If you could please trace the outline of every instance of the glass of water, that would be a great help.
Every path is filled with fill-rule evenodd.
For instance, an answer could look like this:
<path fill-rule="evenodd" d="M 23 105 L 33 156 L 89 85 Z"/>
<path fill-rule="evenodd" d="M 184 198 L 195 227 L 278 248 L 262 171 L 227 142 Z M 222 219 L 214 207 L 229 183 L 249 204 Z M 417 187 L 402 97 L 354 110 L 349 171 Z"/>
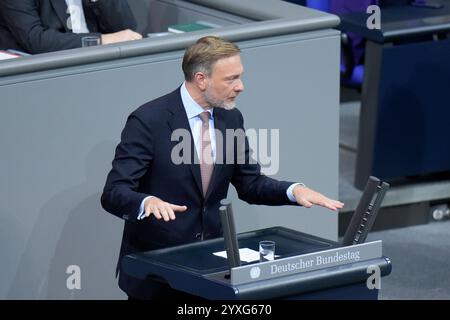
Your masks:
<path fill-rule="evenodd" d="M 275 252 L 275 242 L 269 240 L 259 241 L 259 244 L 260 262 L 269 261 L 270 261 L 274 260 Z"/>
<path fill-rule="evenodd" d="M 81 38 L 82 46 L 83 47 L 97 46 L 101 44 L 101 40 L 100 37 L 96 36 L 86 36 Z"/>

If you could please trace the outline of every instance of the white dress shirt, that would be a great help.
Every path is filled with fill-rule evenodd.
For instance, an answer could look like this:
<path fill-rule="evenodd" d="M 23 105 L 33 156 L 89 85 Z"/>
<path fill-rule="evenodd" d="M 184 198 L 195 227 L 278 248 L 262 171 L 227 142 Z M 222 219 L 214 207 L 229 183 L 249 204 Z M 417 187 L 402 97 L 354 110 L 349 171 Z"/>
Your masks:
<path fill-rule="evenodd" d="M 70 16 L 70 25 L 72 32 L 77 34 L 82 33 L 89 33 L 84 13 L 82 2 L 82 0 L 65 0 L 66 3 L 68 8 L 68 12 L 67 12 Z"/>
<path fill-rule="evenodd" d="M 197 155 L 200 154 L 200 141 L 202 121 L 199 115 L 206 110 L 194 101 L 194 100 L 190 95 L 186 88 L 185 81 L 181 86 L 180 90 L 182 102 L 186 112 L 193 137 L 194 143 L 197 153 Z M 214 109 L 212 108 L 207 110 L 211 115 L 209 122 L 211 146 L 212 147 L 213 159 L 215 162 L 216 156 L 216 142 L 214 128 Z M 305 186 L 301 183 L 293 183 L 287 190 L 287 195 L 290 201 L 296 202 L 293 192 L 294 187 L 299 184 Z M 138 220 L 144 219 L 145 215 L 144 208 L 144 204 L 146 200 L 153 196 L 147 196 L 141 203 L 138 216 Z"/>

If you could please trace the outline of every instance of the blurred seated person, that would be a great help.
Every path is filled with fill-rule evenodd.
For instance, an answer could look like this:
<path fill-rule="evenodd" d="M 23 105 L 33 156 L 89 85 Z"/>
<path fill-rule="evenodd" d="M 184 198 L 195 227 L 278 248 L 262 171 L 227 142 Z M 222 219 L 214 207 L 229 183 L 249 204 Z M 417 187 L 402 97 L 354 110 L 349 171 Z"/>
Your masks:
<path fill-rule="evenodd" d="M 136 26 L 136 22 L 127 1 L 128 0 L 6 0 L 0 0 L 0 48 L 17 50 L 35 54 L 82 47 L 81 38 L 85 36 L 100 36 L 102 44 L 107 44 L 139 39 L 143 38 L 139 33 L 132 31 Z"/>

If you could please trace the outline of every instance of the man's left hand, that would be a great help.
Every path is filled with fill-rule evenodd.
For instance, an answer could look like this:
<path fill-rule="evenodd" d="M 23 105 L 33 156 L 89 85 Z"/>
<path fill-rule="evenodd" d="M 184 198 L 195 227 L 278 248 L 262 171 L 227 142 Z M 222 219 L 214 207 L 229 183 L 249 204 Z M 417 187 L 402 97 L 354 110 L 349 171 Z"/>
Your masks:
<path fill-rule="evenodd" d="M 301 185 L 298 185 L 294 187 L 293 193 L 298 204 L 299 204 L 307 208 L 313 207 L 311 206 L 315 205 L 319 205 L 334 211 L 343 208 L 344 205 L 345 204 L 339 201 L 330 199 L 323 195 L 313 190 Z"/>

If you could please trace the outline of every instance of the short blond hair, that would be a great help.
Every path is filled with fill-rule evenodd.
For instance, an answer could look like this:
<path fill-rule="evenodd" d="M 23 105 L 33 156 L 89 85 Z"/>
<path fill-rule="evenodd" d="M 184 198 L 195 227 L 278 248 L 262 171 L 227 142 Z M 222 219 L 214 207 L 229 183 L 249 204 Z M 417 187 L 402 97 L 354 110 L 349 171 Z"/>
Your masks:
<path fill-rule="evenodd" d="M 233 43 L 215 36 L 207 36 L 199 39 L 197 42 L 186 49 L 183 59 L 182 67 L 186 81 L 192 81 L 196 72 L 202 72 L 209 76 L 210 76 L 214 65 L 218 60 L 234 56 L 240 53 L 239 47 Z"/>

